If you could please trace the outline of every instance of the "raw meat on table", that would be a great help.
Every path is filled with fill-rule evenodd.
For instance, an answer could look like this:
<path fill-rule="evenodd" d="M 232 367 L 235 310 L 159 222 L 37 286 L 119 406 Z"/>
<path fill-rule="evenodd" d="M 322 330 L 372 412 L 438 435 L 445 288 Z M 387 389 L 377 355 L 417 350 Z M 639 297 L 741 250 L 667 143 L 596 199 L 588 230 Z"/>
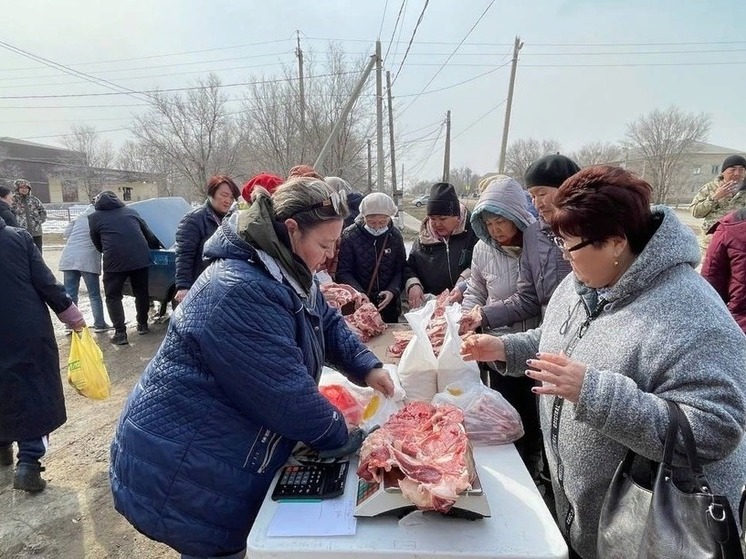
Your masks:
<path fill-rule="evenodd" d="M 474 472 L 470 471 L 471 451 L 463 425 L 463 412 L 454 406 L 448 405 L 434 406 L 425 402 L 411 402 L 394 415 L 380 428 L 367 437 L 361 448 L 358 475 L 364 480 L 380 482 L 386 472 L 398 469 L 403 476 L 398 483 L 403 495 L 419 509 L 448 512 L 462 493 L 471 487 Z"/>
<path fill-rule="evenodd" d="M 383 333 L 387 327 L 375 305 L 371 303 L 365 303 L 356 310 L 353 314 L 345 316 L 345 320 L 350 328 L 359 338 L 364 343 Z"/>
<path fill-rule="evenodd" d="M 363 295 L 347 284 L 323 283 L 320 287 L 322 294 L 329 305 L 334 308 L 339 309 L 350 303 L 354 302 L 357 309 L 364 301 Z"/>

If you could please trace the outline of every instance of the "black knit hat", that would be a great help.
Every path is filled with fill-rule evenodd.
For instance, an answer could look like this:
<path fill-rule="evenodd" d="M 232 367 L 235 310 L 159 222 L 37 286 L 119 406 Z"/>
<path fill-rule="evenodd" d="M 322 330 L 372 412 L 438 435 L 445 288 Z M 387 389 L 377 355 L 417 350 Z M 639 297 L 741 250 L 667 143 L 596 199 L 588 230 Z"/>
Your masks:
<path fill-rule="evenodd" d="M 453 186 L 448 183 L 437 183 L 432 186 L 427 204 L 427 215 L 450 216 L 460 216 L 460 202 Z"/>
<path fill-rule="evenodd" d="M 559 154 L 552 154 L 538 159 L 529 166 L 524 175 L 524 185 L 526 189 L 537 186 L 545 186 L 559 188 L 564 181 L 571 176 L 580 171 L 580 168 L 574 161 L 567 157 Z"/>
<path fill-rule="evenodd" d="M 746 167 L 746 158 L 740 155 L 731 155 L 726 158 L 723 162 L 721 168 L 721 173 L 731 167 L 737 166 L 741 166 Z"/>

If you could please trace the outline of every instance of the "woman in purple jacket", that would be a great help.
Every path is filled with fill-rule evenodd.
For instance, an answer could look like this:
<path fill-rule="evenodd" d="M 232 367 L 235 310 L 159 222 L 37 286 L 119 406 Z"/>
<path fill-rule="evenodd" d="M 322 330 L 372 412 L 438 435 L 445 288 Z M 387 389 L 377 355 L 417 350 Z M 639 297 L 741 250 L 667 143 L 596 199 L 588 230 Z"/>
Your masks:
<path fill-rule="evenodd" d="M 705 279 L 712 285 L 722 298 L 741 329 L 746 333 L 746 209 L 741 209 L 727 215 L 716 223 L 708 230 L 708 234 L 713 234 L 712 239 L 708 247 L 701 272 Z"/>

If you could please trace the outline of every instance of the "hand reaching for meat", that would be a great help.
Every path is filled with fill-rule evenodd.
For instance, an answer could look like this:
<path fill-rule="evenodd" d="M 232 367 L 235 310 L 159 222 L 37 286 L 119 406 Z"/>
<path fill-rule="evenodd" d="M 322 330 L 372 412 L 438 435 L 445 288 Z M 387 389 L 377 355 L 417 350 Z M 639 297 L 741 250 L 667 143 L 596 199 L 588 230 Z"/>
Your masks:
<path fill-rule="evenodd" d="M 463 300 L 463 293 L 460 288 L 456 286 L 449 292 L 448 299 L 448 305 L 455 303 L 461 303 Z"/>
<path fill-rule="evenodd" d="M 471 311 L 462 315 L 460 323 L 459 334 L 463 335 L 469 332 L 473 332 L 482 325 L 481 306 L 475 306 Z"/>
<path fill-rule="evenodd" d="M 425 303 L 423 288 L 419 285 L 413 285 L 409 290 L 407 294 L 408 296 L 408 303 L 410 309 L 415 309 L 420 307 Z"/>
<path fill-rule="evenodd" d="M 465 337 L 462 343 L 460 354 L 465 361 L 477 361 L 481 362 L 500 361 L 505 361 L 505 349 L 504 344 L 501 338 L 484 334 L 475 334 Z"/>

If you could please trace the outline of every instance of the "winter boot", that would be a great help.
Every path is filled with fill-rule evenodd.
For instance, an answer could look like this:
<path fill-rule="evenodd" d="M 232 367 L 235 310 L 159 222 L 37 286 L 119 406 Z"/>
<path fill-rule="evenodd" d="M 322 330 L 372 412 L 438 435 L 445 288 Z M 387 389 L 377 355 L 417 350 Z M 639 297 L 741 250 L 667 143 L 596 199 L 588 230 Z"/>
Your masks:
<path fill-rule="evenodd" d="M 147 323 L 142 323 L 144 324 L 138 324 L 137 327 L 137 333 L 140 335 L 144 335 L 149 333 L 149 327 Z"/>
<path fill-rule="evenodd" d="M 110 338 L 110 342 L 115 345 L 128 345 L 128 338 L 126 332 L 117 332 Z"/>
<path fill-rule="evenodd" d="M 0 466 L 9 466 L 13 465 L 14 459 L 13 451 L 13 447 L 11 443 L 10 445 L 4 446 L 0 446 Z"/>
<path fill-rule="evenodd" d="M 16 468 L 13 483 L 14 489 L 22 490 L 31 493 L 37 493 L 43 491 L 46 486 L 46 481 L 42 479 L 40 473 L 45 470 L 39 463 L 19 463 Z"/>

